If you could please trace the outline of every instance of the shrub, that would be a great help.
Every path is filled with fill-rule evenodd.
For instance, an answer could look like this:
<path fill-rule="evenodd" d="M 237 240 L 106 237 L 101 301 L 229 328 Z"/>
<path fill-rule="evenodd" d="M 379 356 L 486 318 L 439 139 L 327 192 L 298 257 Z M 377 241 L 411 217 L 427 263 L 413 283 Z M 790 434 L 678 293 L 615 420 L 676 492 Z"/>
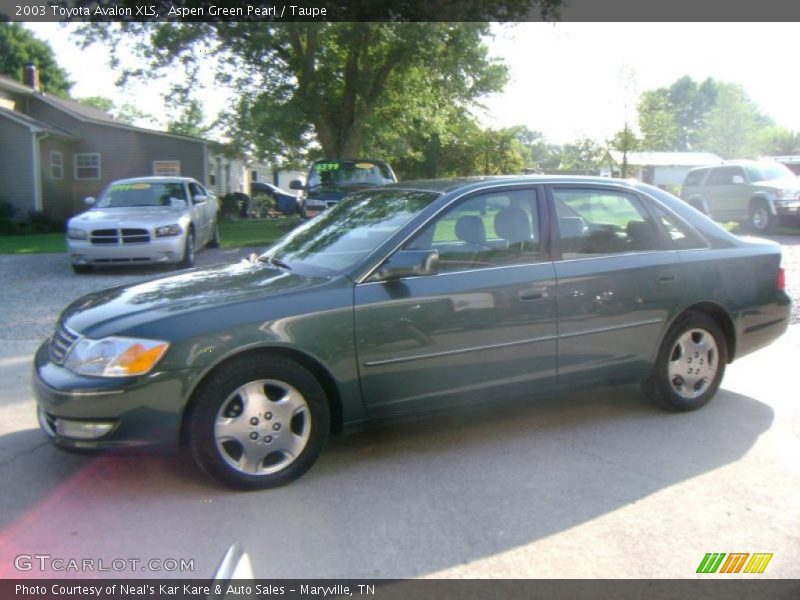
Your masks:
<path fill-rule="evenodd" d="M 265 218 L 269 217 L 271 211 L 275 209 L 275 201 L 273 197 L 267 194 L 257 194 L 252 198 L 250 211 L 252 216 L 256 218 Z"/>
<path fill-rule="evenodd" d="M 65 221 L 58 219 L 53 219 L 48 211 L 28 211 L 28 221 L 25 227 L 27 233 L 65 233 Z"/>
<path fill-rule="evenodd" d="M 14 222 L 13 217 L 16 212 L 16 208 L 9 202 L 1 198 L 0 199 L 0 235 L 12 235 L 18 232 L 18 225 Z"/>
<path fill-rule="evenodd" d="M 220 200 L 222 218 L 227 219 L 239 217 L 246 211 L 246 207 L 249 202 L 249 196 L 240 192 L 235 192 L 224 195 Z"/>

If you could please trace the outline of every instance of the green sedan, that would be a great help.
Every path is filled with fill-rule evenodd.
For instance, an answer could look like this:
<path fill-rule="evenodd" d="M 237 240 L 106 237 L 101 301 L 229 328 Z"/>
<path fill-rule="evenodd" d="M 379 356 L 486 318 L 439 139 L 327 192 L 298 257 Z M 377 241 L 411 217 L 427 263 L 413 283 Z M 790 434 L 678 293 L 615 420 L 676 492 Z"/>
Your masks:
<path fill-rule="evenodd" d="M 58 447 L 78 451 L 188 447 L 200 468 L 226 486 L 256 490 L 286 484 L 309 470 L 330 435 L 376 420 L 512 396 L 527 400 L 540 395 L 612 383 L 641 383 L 646 395 L 675 412 L 700 408 L 717 393 L 727 363 L 773 341 L 787 329 L 790 310 L 777 243 L 734 236 L 679 199 L 648 185 L 608 179 L 546 176 L 407 182 L 358 192 L 284 237 L 259 257 L 104 290 L 75 300 L 61 315 L 54 335 L 41 346 L 35 358 L 33 383 L 41 428 Z"/>

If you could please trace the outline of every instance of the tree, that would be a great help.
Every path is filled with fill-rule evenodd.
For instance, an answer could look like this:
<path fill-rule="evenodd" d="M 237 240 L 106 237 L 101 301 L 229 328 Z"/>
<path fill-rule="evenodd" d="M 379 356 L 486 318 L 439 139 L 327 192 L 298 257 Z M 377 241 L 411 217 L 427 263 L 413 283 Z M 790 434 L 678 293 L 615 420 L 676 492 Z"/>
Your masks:
<path fill-rule="evenodd" d="M 0 22 L 0 73 L 18 81 L 22 82 L 25 65 L 31 63 L 38 67 L 40 86 L 43 91 L 60 96 L 67 96 L 72 85 L 67 73 L 58 64 L 51 48 L 47 43 L 38 39 L 20 23 Z"/>
<path fill-rule="evenodd" d="M 416 117 L 428 122 L 436 110 L 447 106 L 448 111 L 466 111 L 484 94 L 500 90 L 506 81 L 507 67 L 489 57 L 482 38 L 490 32 L 488 23 L 303 23 L 225 22 L 217 23 L 126 23 L 83 29 L 86 42 L 102 39 L 112 44 L 124 37 L 134 38 L 148 67 L 124 75 L 154 75 L 175 64 L 185 65 L 190 87 L 207 55 L 219 60 L 218 81 L 234 89 L 241 100 L 228 121 L 229 133 L 254 146 L 262 156 L 295 156 L 312 149 L 315 141 L 328 157 L 356 156 L 364 145 L 366 134 L 377 135 L 381 130 L 406 127 Z"/>
<path fill-rule="evenodd" d="M 596 142 L 588 138 L 582 138 L 574 142 L 563 146 L 561 152 L 561 161 L 559 167 L 562 170 L 590 173 L 596 170 L 604 154 L 603 148 Z"/>
<path fill-rule="evenodd" d="M 725 158 L 739 158 L 754 157 L 761 153 L 762 140 L 761 135 L 764 128 L 773 125 L 771 120 L 760 112 L 755 104 L 747 95 L 741 85 L 716 82 L 716 102 L 708 113 L 700 133 L 700 138 L 704 149 L 714 152 Z"/>
<path fill-rule="evenodd" d="M 204 115 L 201 104 L 195 99 L 188 99 L 183 110 L 177 119 L 170 121 L 167 126 L 167 131 L 171 133 L 193 137 L 202 138 L 211 128 L 205 125 Z"/>
<path fill-rule="evenodd" d="M 638 107 L 639 126 L 642 136 L 643 147 L 649 150 L 684 151 L 695 149 L 700 141 L 699 137 L 707 115 L 715 102 L 718 83 L 709 78 L 699 84 L 687 76 L 683 76 L 667 88 L 660 88 L 643 92 Z"/>
<path fill-rule="evenodd" d="M 114 109 L 114 101 L 109 98 L 102 96 L 88 96 L 74 99 L 81 104 L 93 107 L 97 109 L 110 114 Z"/>
<path fill-rule="evenodd" d="M 792 131 L 780 126 L 776 125 L 762 129 L 760 133 L 760 147 L 763 154 L 770 155 L 783 155 L 783 156 L 800 154 L 800 133 L 796 131 Z"/>

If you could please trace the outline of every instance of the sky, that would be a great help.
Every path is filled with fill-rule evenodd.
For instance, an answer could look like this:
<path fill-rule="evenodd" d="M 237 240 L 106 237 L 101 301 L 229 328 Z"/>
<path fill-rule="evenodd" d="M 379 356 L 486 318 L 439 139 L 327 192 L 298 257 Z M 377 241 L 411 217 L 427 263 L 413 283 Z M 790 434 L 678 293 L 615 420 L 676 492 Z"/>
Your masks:
<path fill-rule="evenodd" d="M 484 99 L 485 109 L 478 114 L 485 125 L 495 127 L 521 125 L 542 132 L 551 143 L 563 144 L 585 136 L 602 142 L 624 127 L 625 119 L 635 123 L 635 100 L 642 91 L 667 86 L 685 74 L 699 81 L 708 77 L 742 85 L 752 100 L 779 125 L 800 131 L 800 78 L 791 60 L 795 55 L 800 23 L 520 23 L 494 26 L 494 37 L 486 41 L 492 56 L 503 59 L 510 68 L 510 80 L 503 92 Z M 54 23 L 27 23 L 39 38 L 49 42 L 74 82 L 72 96 L 107 96 L 119 104 L 129 101 L 148 114 L 164 115 L 161 96 L 166 84 L 140 83 L 124 92 L 115 86 L 117 76 L 108 66 L 106 49 L 97 45 L 81 51 L 70 37 L 71 25 L 64 26 Z M 216 90 L 201 94 L 207 119 L 227 106 L 230 98 Z"/>

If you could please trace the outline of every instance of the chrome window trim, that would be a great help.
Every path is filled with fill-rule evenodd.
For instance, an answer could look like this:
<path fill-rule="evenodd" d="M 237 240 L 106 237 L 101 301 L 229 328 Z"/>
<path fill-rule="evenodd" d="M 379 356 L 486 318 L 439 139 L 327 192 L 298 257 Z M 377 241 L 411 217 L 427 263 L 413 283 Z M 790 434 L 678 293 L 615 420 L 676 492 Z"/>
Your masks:
<path fill-rule="evenodd" d="M 566 333 L 559 333 L 558 338 L 568 338 L 599 333 L 640 326 L 656 324 L 663 322 L 663 318 L 654 318 L 645 320 L 632 322 L 621 324 L 586 330 Z"/>
<path fill-rule="evenodd" d="M 428 279 L 463 274 L 467 273 L 484 272 L 498 270 L 503 270 L 515 268 L 527 268 L 539 265 L 552 265 L 554 261 L 544 261 L 532 263 L 524 263 L 509 265 L 502 265 L 476 269 L 469 269 L 458 271 L 451 271 L 439 273 L 435 273 L 430 275 L 419 275 L 400 278 L 401 281 L 408 281 L 420 279 Z M 381 281 L 370 281 L 360 284 L 356 284 L 362 286 L 386 284 L 388 282 L 383 280 Z M 555 274 L 552 279 L 555 280 Z"/>

